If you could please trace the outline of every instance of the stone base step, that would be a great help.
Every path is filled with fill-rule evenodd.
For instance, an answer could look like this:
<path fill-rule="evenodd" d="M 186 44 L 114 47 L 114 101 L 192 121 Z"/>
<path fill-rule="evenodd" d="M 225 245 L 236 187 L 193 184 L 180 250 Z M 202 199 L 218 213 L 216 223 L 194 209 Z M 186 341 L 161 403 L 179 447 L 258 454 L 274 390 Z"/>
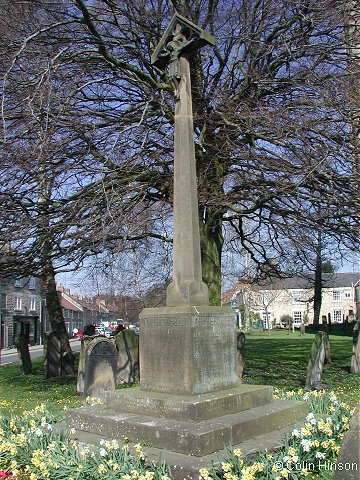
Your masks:
<path fill-rule="evenodd" d="M 146 446 L 142 448 L 145 453 L 146 458 L 157 463 L 166 462 L 171 470 L 173 480 L 198 480 L 199 476 L 199 470 L 202 468 L 209 468 L 213 465 L 218 464 L 224 460 L 225 450 L 223 449 L 208 455 L 199 457 L 173 452 L 166 449 L 160 449 Z M 232 446 L 232 448 L 240 448 L 244 457 L 250 457 L 258 452 L 273 451 L 280 448 L 286 435 L 292 431 L 292 429 L 300 425 L 292 425 L 254 438 Z M 106 437 L 92 433 L 74 430 L 76 431 L 68 436 L 79 443 L 80 449 L 86 447 L 94 448 L 100 446 L 100 441 L 105 438 L 110 439 L 110 437 Z M 137 455 L 132 443 L 127 443 L 132 454 Z"/>
<path fill-rule="evenodd" d="M 186 395 L 179 395 L 157 392 L 150 392 L 141 390 L 140 387 L 104 392 L 106 407 L 116 411 L 132 413 L 162 418 L 168 418 L 174 421 L 199 422 L 230 414 L 236 413 L 260 406 L 268 404 L 273 402 L 273 388 L 270 386 L 242 384 L 235 388 L 228 389 L 194 396 Z"/>
<path fill-rule="evenodd" d="M 260 435 L 264 434 L 295 424 L 307 414 L 307 405 L 302 402 L 287 400 L 278 400 L 270 404 L 196 423 L 186 422 L 169 418 L 158 418 L 151 416 L 125 412 L 118 412 L 103 406 L 83 407 L 69 411 L 67 419 L 67 424 L 69 428 L 101 435 L 108 438 L 121 440 L 127 436 L 131 441 L 138 442 L 158 448 L 199 457 L 221 450 L 226 445 L 235 445 Z"/>

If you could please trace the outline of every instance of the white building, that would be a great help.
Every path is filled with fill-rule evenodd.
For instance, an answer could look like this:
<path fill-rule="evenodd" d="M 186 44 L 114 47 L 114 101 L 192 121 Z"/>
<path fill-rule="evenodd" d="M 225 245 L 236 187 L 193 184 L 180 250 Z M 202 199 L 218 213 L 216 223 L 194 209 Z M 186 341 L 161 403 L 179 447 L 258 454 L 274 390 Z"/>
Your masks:
<path fill-rule="evenodd" d="M 223 295 L 223 305 L 233 305 L 243 316 L 255 313 L 266 329 L 268 321 L 271 328 L 282 323 L 281 319 L 285 316 L 292 318 L 295 326 L 299 326 L 302 322 L 313 323 L 314 313 L 313 308 L 314 286 L 314 278 L 309 276 L 308 278 L 300 277 L 295 277 L 284 279 L 278 279 L 257 284 L 249 282 L 240 282 Z M 323 274 L 322 303 L 320 315 L 320 321 L 325 320 L 332 323 L 341 323 L 345 321 L 353 321 L 360 316 L 359 308 L 360 288 L 360 273 L 334 273 L 330 274 Z M 242 324 L 245 318 L 241 318 Z"/>

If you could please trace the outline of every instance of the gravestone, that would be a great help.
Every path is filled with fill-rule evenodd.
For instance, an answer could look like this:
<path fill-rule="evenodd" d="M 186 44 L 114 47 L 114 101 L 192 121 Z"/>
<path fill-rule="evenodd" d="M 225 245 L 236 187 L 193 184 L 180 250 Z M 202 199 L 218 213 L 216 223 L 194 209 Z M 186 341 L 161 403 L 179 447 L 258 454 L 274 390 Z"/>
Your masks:
<path fill-rule="evenodd" d="M 129 329 L 124 329 L 114 336 L 117 350 L 117 361 L 116 384 L 129 384 L 139 382 L 140 378 L 139 365 L 139 336 Z"/>
<path fill-rule="evenodd" d="M 88 343 L 94 338 L 91 336 L 84 336 L 81 341 L 81 346 L 79 358 L 78 372 L 77 381 L 77 392 L 83 394 L 84 390 L 85 368 L 86 351 Z"/>
<path fill-rule="evenodd" d="M 353 332 L 353 346 L 351 364 L 351 370 L 350 368 L 351 373 L 359 373 L 360 371 L 360 322 L 358 321 L 357 321 L 354 327 Z"/>
<path fill-rule="evenodd" d="M 85 347 L 85 364 L 84 387 L 83 395 L 86 397 L 89 396 L 99 396 L 104 391 L 115 390 L 115 383 L 117 364 L 117 353 L 114 339 L 99 336 L 92 339 Z"/>
<path fill-rule="evenodd" d="M 62 376 L 62 361 L 63 357 L 62 353 L 61 343 L 59 338 L 55 332 L 46 332 L 44 338 L 44 347 L 45 365 L 44 363 L 45 371 L 45 377 L 49 378 Z"/>
<path fill-rule="evenodd" d="M 300 336 L 306 335 L 305 334 L 305 324 L 303 323 L 301 323 L 300 328 Z"/>
<path fill-rule="evenodd" d="M 30 354 L 29 349 L 28 340 L 26 336 L 22 333 L 20 333 L 17 337 L 15 342 L 21 363 L 21 369 L 24 375 L 27 375 L 32 373 L 32 363 Z"/>
<path fill-rule="evenodd" d="M 333 480 L 359 480 L 360 476 L 360 403 L 355 410 L 350 423 L 350 427 L 344 438 L 344 439 L 341 445 L 340 452 L 336 464 Z"/>
<path fill-rule="evenodd" d="M 319 389 L 322 387 L 321 382 L 321 378 L 324 364 L 327 357 L 329 358 L 330 352 L 330 348 L 329 341 L 327 333 L 323 332 L 318 332 L 315 336 L 312 346 L 308 364 L 307 375 L 305 383 L 305 389 L 310 390 L 315 389 Z"/>
<path fill-rule="evenodd" d="M 238 332 L 237 337 L 237 372 L 239 379 L 241 379 L 244 373 L 245 367 L 245 333 L 243 332 Z"/>

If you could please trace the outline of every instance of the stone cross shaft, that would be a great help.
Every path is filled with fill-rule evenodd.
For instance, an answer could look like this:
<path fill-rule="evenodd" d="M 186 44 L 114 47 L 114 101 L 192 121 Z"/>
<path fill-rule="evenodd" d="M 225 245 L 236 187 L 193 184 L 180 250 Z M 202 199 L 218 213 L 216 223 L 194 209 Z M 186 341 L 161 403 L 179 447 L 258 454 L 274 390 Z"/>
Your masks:
<path fill-rule="evenodd" d="M 214 38 L 180 15 L 175 14 L 170 24 L 152 55 L 152 63 L 162 69 L 168 65 L 168 75 L 174 89 L 175 109 L 174 148 L 174 195 L 173 218 L 174 225 L 173 246 L 173 279 L 167 290 L 166 306 L 197 305 L 208 305 L 208 287 L 202 280 L 202 274 L 197 189 L 192 103 L 190 69 L 190 59 L 192 54 L 202 46 L 207 44 L 214 45 Z"/>

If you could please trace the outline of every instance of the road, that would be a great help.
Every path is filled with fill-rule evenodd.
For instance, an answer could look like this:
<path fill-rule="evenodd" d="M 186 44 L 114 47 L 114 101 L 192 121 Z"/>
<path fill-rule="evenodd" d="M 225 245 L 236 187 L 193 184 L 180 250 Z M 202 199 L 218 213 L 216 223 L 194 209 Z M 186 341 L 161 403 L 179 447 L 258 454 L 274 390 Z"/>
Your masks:
<path fill-rule="evenodd" d="M 6 365 L 15 362 L 19 360 L 19 357 L 16 349 L 6 349 L 0 351 L 0 366 Z M 32 360 L 43 355 L 43 345 L 38 345 L 36 346 L 30 347 L 30 353 Z M 77 340 L 70 340 L 72 350 L 75 352 L 80 350 L 81 342 Z"/>

